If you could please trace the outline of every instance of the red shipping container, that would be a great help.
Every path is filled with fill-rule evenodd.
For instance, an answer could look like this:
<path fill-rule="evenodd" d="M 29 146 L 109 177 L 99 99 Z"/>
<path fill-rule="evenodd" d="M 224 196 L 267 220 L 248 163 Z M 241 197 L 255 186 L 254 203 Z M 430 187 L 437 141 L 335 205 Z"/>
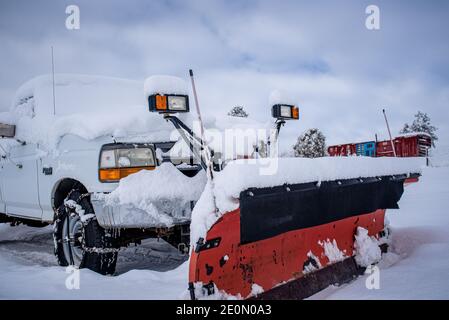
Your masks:
<path fill-rule="evenodd" d="M 431 137 L 423 133 L 413 134 L 396 137 L 393 141 L 395 147 L 396 155 L 399 157 L 423 157 L 427 156 L 428 150 L 431 146 L 432 142 Z M 358 143 L 349 143 L 351 144 L 334 145 L 328 147 L 328 152 L 330 156 L 345 156 L 356 155 L 357 153 L 356 147 Z M 393 157 L 394 155 L 390 139 L 376 142 L 376 157 Z"/>
<path fill-rule="evenodd" d="M 417 134 L 415 135 L 407 135 L 398 137 L 393 140 L 397 157 L 423 157 L 427 156 L 428 149 L 431 147 L 431 138 L 426 134 Z M 377 157 L 381 157 L 386 156 L 393 157 L 394 155 L 391 144 L 391 140 L 386 140 L 377 142 L 376 151 Z"/>
<path fill-rule="evenodd" d="M 328 147 L 328 152 L 330 156 L 345 156 L 356 155 L 356 144 L 345 144 L 341 145 L 336 145 Z"/>

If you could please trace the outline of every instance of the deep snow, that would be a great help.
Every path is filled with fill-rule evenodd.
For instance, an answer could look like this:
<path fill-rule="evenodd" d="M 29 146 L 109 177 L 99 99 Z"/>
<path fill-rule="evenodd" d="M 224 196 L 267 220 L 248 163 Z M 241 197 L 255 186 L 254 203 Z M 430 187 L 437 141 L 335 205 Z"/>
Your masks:
<path fill-rule="evenodd" d="M 368 274 L 349 284 L 338 287 L 330 287 L 315 295 L 310 299 L 449 299 L 449 235 L 447 231 L 449 227 L 449 216 L 448 212 L 449 204 L 449 166 L 440 168 L 426 168 L 419 183 L 407 186 L 403 196 L 399 203 L 401 209 L 388 211 L 387 215 L 392 231 L 391 247 L 393 253 L 383 257 L 379 265 L 380 269 L 380 289 L 368 290 L 365 285 Z"/>
<path fill-rule="evenodd" d="M 147 242 L 143 247 L 131 248 L 122 254 L 118 269 L 120 274 L 114 277 L 104 277 L 87 270 L 80 270 L 80 290 L 68 290 L 65 286 L 67 275 L 64 268 L 56 266 L 51 253 L 51 228 L 35 229 L 21 226 L 13 228 L 6 225 L 0 225 L 0 298 L 25 299 L 177 299 L 186 295 L 188 264 L 164 243 L 158 243 L 153 240 Z M 400 203 L 401 210 L 389 210 L 388 217 L 392 231 L 392 253 L 384 255 L 380 264 L 380 290 L 365 288 L 366 275 L 361 277 L 349 284 L 338 287 L 330 287 L 315 295 L 310 299 L 449 299 L 449 236 L 447 232 L 449 225 L 449 217 L 447 213 L 449 205 L 449 166 L 438 168 L 425 168 L 420 183 L 408 186 Z M 157 263 L 157 259 L 148 262 L 144 259 L 155 255 L 164 261 Z M 175 269 L 164 272 L 159 272 L 166 264 Z M 135 268 L 146 268 L 149 270 L 131 270 Z"/>

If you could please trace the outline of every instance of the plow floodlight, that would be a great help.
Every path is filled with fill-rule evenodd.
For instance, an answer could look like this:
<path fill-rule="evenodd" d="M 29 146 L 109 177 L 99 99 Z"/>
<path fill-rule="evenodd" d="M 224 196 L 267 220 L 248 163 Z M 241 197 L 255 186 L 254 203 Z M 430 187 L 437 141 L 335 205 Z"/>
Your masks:
<path fill-rule="evenodd" d="M 148 97 L 149 111 L 153 112 L 164 113 L 172 113 L 189 112 L 189 102 L 188 95 L 169 94 L 165 95 L 155 94 Z"/>
<path fill-rule="evenodd" d="M 272 106 L 272 116 L 277 119 L 282 120 L 298 120 L 299 118 L 299 110 L 296 106 L 292 105 L 282 104 L 277 104 Z"/>

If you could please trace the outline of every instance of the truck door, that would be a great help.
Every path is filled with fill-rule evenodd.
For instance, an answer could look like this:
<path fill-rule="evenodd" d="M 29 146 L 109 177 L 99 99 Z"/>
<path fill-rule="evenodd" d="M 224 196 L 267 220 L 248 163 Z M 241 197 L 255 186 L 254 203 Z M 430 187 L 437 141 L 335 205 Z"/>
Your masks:
<path fill-rule="evenodd" d="M 39 202 L 37 173 L 37 154 L 36 145 L 32 144 L 13 146 L 9 151 L 5 159 L 1 162 L 0 171 L 0 179 L 3 201 L 6 206 L 6 213 L 9 215 L 20 216 L 33 219 L 41 219 L 42 211 Z"/>

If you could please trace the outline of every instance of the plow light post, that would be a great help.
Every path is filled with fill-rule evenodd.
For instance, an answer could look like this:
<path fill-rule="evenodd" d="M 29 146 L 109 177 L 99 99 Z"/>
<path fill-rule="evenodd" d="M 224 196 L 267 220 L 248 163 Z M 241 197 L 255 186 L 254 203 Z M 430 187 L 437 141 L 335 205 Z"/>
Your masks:
<path fill-rule="evenodd" d="M 163 115 L 164 119 L 172 123 L 182 138 L 187 143 L 192 153 L 201 161 L 201 167 L 205 170 L 207 170 L 207 166 L 201 153 L 203 146 L 202 139 L 196 136 L 195 133 L 174 114 L 179 113 L 187 113 L 190 111 L 188 95 L 168 94 L 159 93 L 148 96 L 149 112 L 156 112 Z M 196 144 L 199 147 L 195 147 Z"/>

